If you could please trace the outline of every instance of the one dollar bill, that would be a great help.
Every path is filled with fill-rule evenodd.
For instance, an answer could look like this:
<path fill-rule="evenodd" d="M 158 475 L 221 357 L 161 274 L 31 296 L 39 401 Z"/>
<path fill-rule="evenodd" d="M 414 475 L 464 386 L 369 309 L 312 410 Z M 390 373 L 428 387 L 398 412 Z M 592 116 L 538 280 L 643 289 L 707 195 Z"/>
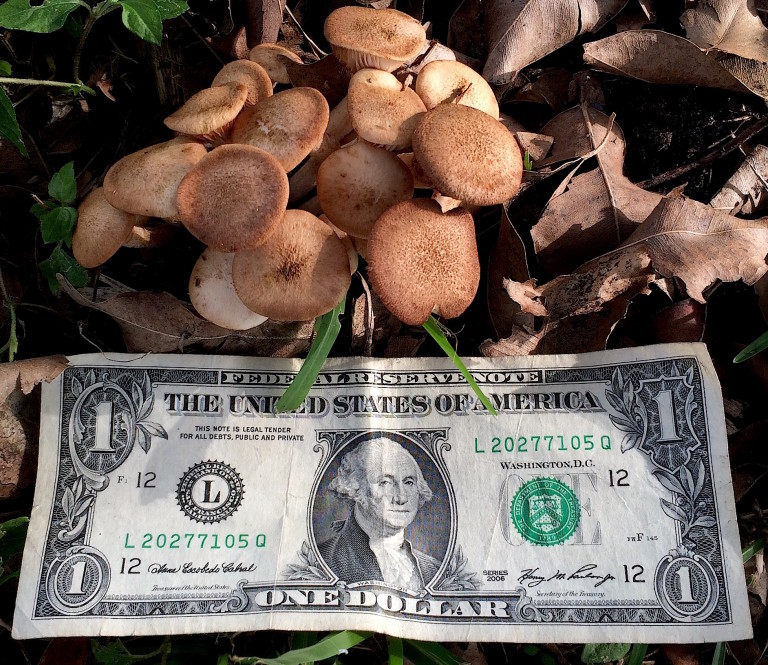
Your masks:
<path fill-rule="evenodd" d="M 71 366 L 43 390 L 39 470 L 13 628 L 14 637 L 162 634 L 276 629 L 380 631 L 409 638 L 444 641 L 693 642 L 741 639 L 751 635 L 719 384 L 704 345 L 666 345 L 583 355 L 472 360 L 467 365 L 499 413 L 493 417 L 446 359 L 339 359 L 328 362 L 299 410 L 276 415 L 275 404 L 300 367 L 300 361 L 235 357 L 91 355 L 70 358 Z"/>

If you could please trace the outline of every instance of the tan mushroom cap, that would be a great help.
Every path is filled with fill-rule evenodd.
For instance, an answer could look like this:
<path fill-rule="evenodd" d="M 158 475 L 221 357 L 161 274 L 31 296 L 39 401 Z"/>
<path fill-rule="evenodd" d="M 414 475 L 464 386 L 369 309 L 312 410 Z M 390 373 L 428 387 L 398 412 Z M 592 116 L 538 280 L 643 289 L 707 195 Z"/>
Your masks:
<path fill-rule="evenodd" d="M 178 189 L 177 200 L 180 220 L 191 233 L 205 244 L 219 251 L 228 252 L 250 249 L 259 245 L 282 219 L 288 200 L 288 180 L 284 169 L 272 155 L 255 147 L 240 145 L 222 145 L 204 156 L 182 181 Z"/>
<path fill-rule="evenodd" d="M 348 234 L 361 238 L 368 238 L 373 225 L 380 215 L 395 204 L 412 198 L 414 190 L 413 178 L 409 169 L 396 155 L 384 149 L 376 147 L 363 141 L 358 141 L 331 154 L 320 166 L 317 177 L 317 193 L 321 207 L 332 223 Z"/>
<path fill-rule="evenodd" d="M 143 223 L 145 220 L 133 214 L 115 208 L 107 202 L 103 188 L 96 188 L 81 203 L 78 209 L 78 218 L 72 241 L 73 254 L 78 263 L 85 268 L 94 268 L 107 261 L 131 235 L 135 225 Z"/>
<path fill-rule="evenodd" d="M 232 143 L 251 145 L 262 149 L 276 157 L 286 171 L 292 170 L 321 142 L 329 120 L 329 106 L 322 94 L 313 88 L 299 87 L 280 92 L 252 107 L 246 108 L 235 121 L 231 136 Z"/>
<path fill-rule="evenodd" d="M 206 147 L 185 137 L 179 137 L 166 142 L 145 148 L 122 158 L 109 169 L 104 179 L 105 195 L 110 205 L 130 213 L 168 219 L 175 219 L 179 213 L 176 204 L 176 195 L 179 184 L 184 177 L 199 161 L 207 152 Z"/>
<path fill-rule="evenodd" d="M 331 228 L 342 241 L 346 249 L 349 261 L 350 274 L 354 274 L 357 270 L 359 265 L 359 256 L 352 240 L 350 236 L 332 223 L 325 214 L 321 214 L 317 217 L 331 227 Z"/>
<path fill-rule="evenodd" d="M 369 142 L 396 150 L 406 149 L 410 146 L 413 133 L 420 120 L 427 109 L 421 99 L 412 88 L 404 86 L 393 74 L 373 69 L 361 69 L 350 79 L 347 100 L 349 117 L 354 130 L 360 137 Z"/>
<path fill-rule="evenodd" d="M 189 282 L 190 302 L 202 317 L 219 326 L 233 330 L 245 330 L 261 325 L 267 318 L 248 309 L 238 296 L 234 288 L 232 277 L 232 267 L 235 254 L 220 252 L 206 247 L 193 268 Z"/>
<path fill-rule="evenodd" d="M 353 72 L 365 67 L 370 67 L 386 71 L 391 71 L 414 58 L 422 51 L 426 42 L 426 31 L 419 21 L 406 14 L 396 10 L 384 9 L 379 10 L 356 6 L 346 6 L 334 10 L 327 18 L 324 25 L 324 35 L 331 45 L 335 56 Z"/>
<path fill-rule="evenodd" d="M 121 245 L 126 248 L 145 249 L 157 248 L 167 245 L 174 239 L 177 234 L 179 229 L 179 225 L 169 224 L 161 220 L 153 220 L 144 226 L 134 225 L 130 237 Z"/>
<path fill-rule="evenodd" d="M 299 64 L 303 64 L 301 58 L 294 52 L 278 44 L 264 43 L 256 46 L 251 49 L 248 54 L 248 59 L 259 64 L 266 71 L 270 78 L 274 83 L 287 84 L 291 83 L 285 64 L 282 58 L 287 58 Z"/>
<path fill-rule="evenodd" d="M 472 216 L 461 208 L 443 214 L 438 204 L 431 199 L 416 199 L 396 205 L 383 214 L 375 224 L 367 247 L 368 273 L 373 287 L 386 307 L 402 321 L 410 325 L 422 325 L 436 306 L 444 318 L 453 318 L 465 311 L 474 298 L 479 284 L 480 270 Z"/>
<path fill-rule="evenodd" d="M 490 86 L 481 75 L 466 65 L 456 61 L 437 60 L 429 63 L 420 71 L 416 80 L 415 90 L 429 110 L 444 102 L 451 102 L 458 99 L 457 103 L 475 108 L 484 112 L 498 120 L 499 116 L 499 106 L 494 93 Z"/>
<path fill-rule="evenodd" d="M 229 84 L 240 84 L 245 86 L 247 90 L 246 105 L 252 105 L 273 95 L 273 84 L 267 71 L 259 63 L 244 59 L 230 62 L 224 65 L 215 77 L 210 87 L 214 87 Z"/>
<path fill-rule="evenodd" d="M 206 139 L 224 139 L 228 133 L 232 123 L 243 107 L 248 94 L 248 88 L 241 84 L 230 83 L 204 89 L 189 98 L 184 105 L 164 120 L 164 124 L 170 129 L 185 135 L 196 136 Z"/>
<path fill-rule="evenodd" d="M 344 298 L 351 281 L 350 266 L 347 252 L 343 243 L 330 226 L 310 213 L 299 210 L 288 210 L 282 222 L 261 246 L 253 250 L 236 253 L 233 265 L 233 281 L 238 295 L 248 308 L 279 321 L 298 321 L 311 319 L 328 312 Z"/>
<path fill-rule="evenodd" d="M 426 114 L 413 135 L 413 150 L 415 159 L 427 178 L 440 193 L 473 205 L 491 205 L 508 201 L 519 189 L 523 172 L 522 156 L 517 142 L 512 134 L 497 120 L 477 109 L 456 104 L 442 104 Z"/>

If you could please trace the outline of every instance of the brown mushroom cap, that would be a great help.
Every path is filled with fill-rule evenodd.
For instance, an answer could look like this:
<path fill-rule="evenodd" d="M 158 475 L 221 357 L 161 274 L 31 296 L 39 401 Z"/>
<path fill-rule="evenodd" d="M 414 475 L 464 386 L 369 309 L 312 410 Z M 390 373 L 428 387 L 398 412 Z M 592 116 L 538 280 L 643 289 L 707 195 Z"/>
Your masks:
<path fill-rule="evenodd" d="M 288 198 L 288 179 L 280 163 L 270 154 L 258 148 L 242 145 L 223 145 L 206 154 L 180 183 L 177 198 L 180 219 L 190 233 L 206 244 L 221 252 L 230 252 L 253 248 L 260 244 L 283 217 Z"/>
<path fill-rule="evenodd" d="M 426 110 L 425 106 L 420 97 L 411 88 L 404 86 L 393 74 L 373 69 L 361 69 L 350 79 L 347 99 L 349 118 L 356 133 L 366 141 L 396 150 L 404 149 L 410 146 L 413 133 Z"/>
<path fill-rule="evenodd" d="M 206 147 L 183 136 L 170 141 L 149 147 L 123 157 L 108 170 L 104 180 L 104 190 L 106 198 L 112 206 L 133 214 L 172 219 L 177 217 L 176 195 L 179 184 L 184 177 L 207 152 Z"/>
<path fill-rule="evenodd" d="M 331 45 L 335 56 L 353 72 L 365 67 L 370 67 L 386 71 L 392 71 L 402 64 L 411 60 L 421 52 L 426 42 L 426 32 L 420 22 L 408 15 L 397 10 L 383 9 L 377 10 L 370 8 L 355 6 L 346 6 L 334 10 L 327 18 L 324 25 L 324 35 Z"/>
<path fill-rule="evenodd" d="M 317 193 L 321 207 L 332 223 L 348 234 L 361 238 L 368 238 L 373 224 L 383 212 L 395 204 L 413 197 L 413 178 L 409 169 L 396 155 L 384 149 L 376 147 L 363 141 L 358 141 L 331 154 L 320 166 L 317 177 Z"/>
<path fill-rule="evenodd" d="M 284 321 L 299 321 L 314 318 L 330 311 L 344 298 L 351 281 L 350 266 L 345 246 L 330 226 L 311 214 L 300 210 L 288 210 L 282 222 L 261 247 L 252 250 L 236 253 L 233 265 L 233 281 L 238 295 L 248 308 L 274 319 Z"/>
<path fill-rule="evenodd" d="M 200 315 L 216 325 L 233 330 L 245 330 L 261 325 L 268 318 L 249 310 L 236 294 L 232 279 L 232 266 L 235 254 L 219 252 L 210 248 L 206 248 L 194 266 L 189 281 L 189 289 L 190 301 Z"/>
<path fill-rule="evenodd" d="M 245 86 L 247 91 L 245 105 L 252 105 L 273 95 L 273 84 L 268 73 L 260 64 L 250 60 L 236 60 L 225 64 L 215 77 L 210 87 L 214 87 L 229 84 L 240 84 Z"/>
<path fill-rule="evenodd" d="M 290 171 L 298 165 L 321 141 L 329 120 L 329 106 L 322 94 L 313 88 L 301 87 L 287 90 L 276 94 L 253 107 L 248 107 L 239 115 L 234 124 L 231 136 L 232 143 L 251 145 L 262 149 L 275 156 L 286 171 Z"/>
<path fill-rule="evenodd" d="M 420 71 L 416 80 L 415 90 L 429 110 L 444 102 L 451 102 L 458 98 L 458 103 L 478 109 L 490 115 L 495 119 L 499 120 L 499 107 L 494 93 L 490 86 L 482 76 L 466 65 L 456 61 L 437 60 L 429 63 Z"/>
<path fill-rule="evenodd" d="M 522 156 L 517 142 L 512 134 L 497 120 L 477 109 L 456 104 L 440 104 L 425 115 L 413 135 L 413 150 L 415 159 L 429 180 L 440 193 L 473 205 L 491 205 L 508 201 L 519 189 L 523 172 Z"/>
<path fill-rule="evenodd" d="M 225 137 L 232 123 L 242 108 L 248 95 L 248 88 L 242 84 L 228 83 L 223 85 L 204 89 L 189 98 L 184 105 L 164 120 L 164 124 L 171 130 L 187 135 L 200 137 L 204 139 L 221 139 Z"/>
<path fill-rule="evenodd" d="M 480 270 L 473 219 L 469 213 L 459 208 L 443 214 L 438 204 L 431 199 L 415 199 L 396 205 L 383 214 L 375 224 L 367 247 L 368 273 L 373 287 L 386 307 L 402 321 L 410 325 L 422 325 L 436 306 L 444 318 L 453 318 L 465 311 L 474 298 L 479 284 Z"/>
<path fill-rule="evenodd" d="M 138 216 L 115 208 L 107 202 L 103 188 L 96 188 L 81 203 L 78 209 L 78 218 L 72 241 L 72 248 L 75 259 L 85 268 L 94 268 L 106 262 L 132 234 L 134 226 L 143 222 Z"/>
<path fill-rule="evenodd" d="M 261 65 L 274 83 L 289 84 L 291 83 L 285 64 L 282 58 L 287 58 L 299 64 L 303 64 L 301 58 L 294 52 L 278 44 L 266 43 L 262 43 L 252 48 L 248 54 L 248 59 Z"/>

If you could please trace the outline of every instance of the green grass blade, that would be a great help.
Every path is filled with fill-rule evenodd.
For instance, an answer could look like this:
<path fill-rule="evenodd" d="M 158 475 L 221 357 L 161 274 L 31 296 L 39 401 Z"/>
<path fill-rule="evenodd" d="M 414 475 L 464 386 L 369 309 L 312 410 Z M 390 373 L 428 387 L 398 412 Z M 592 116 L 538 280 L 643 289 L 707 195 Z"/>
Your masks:
<path fill-rule="evenodd" d="M 743 563 L 747 563 L 749 561 L 761 550 L 765 547 L 765 542 L 762 538 L 752 543 L 744 549 L 742 553 L 743 557 Z"/>
<path fill-rule="evenodd" d="M 716 645 L 712 661 L 712 665 L 724 665 L 726 652 L 726 646 L 725 642 L 720 642 Z"/>
<path fill-rule="evenodd" d="M 248 659 L 240 659 L 240 662 L 247 662 L 263 663 L 267 665 L 300 665 L 304 663 L 323 660 L 335 657 L 341 652 L 348 650 L 372 636 L 373 632 L 340 631 L 329 635 L 322 640 L 311 646 L 292 650 L 276 658 L 257 658 L 252 661 Z"/>
<path fill-rule="evenodd" d="M 733 359 L 733 363 L 741 363 L 753 357 L 768 348 L 768 332 L 766 332 L 746 347 Z"/>
<path fill-rule="evenodd" d="M 627 665 L 642 665 L 643 661 L 647 652 L 648 644 L 634 644 L 630 652 L 628 662 L 627 660 Z"/>
<path fill-rule="evenodd" d="M 404 665 L 404 653 L 403 640 L 400 638 L 389 636 L 388 641 L 389 665 Z"/>
<path fill-rule="evenodd" d="M 424 642 L 413 640 L 403 640 L 404 654 L 414 665 L 459 665 L 464 661 L 453 654 L 440 644 L 431 642 Z"/>
<path fill-rule="evenodd" d="M 332 310 L 315 320 L 315 328 L 316 334 L 304 363 L 291 384 L 277 402 L 275 408 L 276 413 L 281 413 L 297 409 L 301 405 L 315 381 L 342 327 L 338 317 L 345 312 L 345 298 Z"/>
<path fill-rule="evenodd" d="M 498 413 L 487 396 L 481 390 L 468 370 L 451 345 L 434 317 L 431 315 L 423 325 L 424 329 L 428 332 L 459 370 L 471 387 L 474 392 L 489 412 L 493 415 L 498 415 Z"/>

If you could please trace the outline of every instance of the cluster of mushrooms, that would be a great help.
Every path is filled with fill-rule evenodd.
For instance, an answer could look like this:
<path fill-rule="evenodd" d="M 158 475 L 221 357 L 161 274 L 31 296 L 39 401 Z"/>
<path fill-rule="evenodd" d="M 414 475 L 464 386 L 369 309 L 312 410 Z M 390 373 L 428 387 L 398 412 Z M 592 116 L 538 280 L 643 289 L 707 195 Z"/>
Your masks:
<path fill-rule="evenodd" d="M 332 110 L 319 90 L 300 86 L 273 93 L 274 84 L 290 83 L 283 58 L 298 59 L 291 51 L 272 43 L 254 47 L 247 58 L 224 65 L 209 87 L 196 94 L 163 122 L 178 136 L 122 158 L 109 169 L 101 186 L 82 202 L 72 243 L 75 257 L 85 268 L 97 267 L 122 246 L 147 246 L 180 224 L 207 246 L 192 270 L 189 287 L 190 301 L 201 316 L 222 327 L 240 330 L 254 327 L 269 318 L 282 321 L 308 320 L 332 310 L 345 296 L 360 255 L 367 260 L 370 283 L 390 311 L 407 324 L 421 325 L 433 311 L 448 319 L 460 315 L 474 299 L 480 274 L 473 218 L 467 208 L 503 203 L 519 190 L 523 168 L 521 151 L 512 132 L 499 121 L 499 108 L 492 90 L 477 72 L 456 60 L 446 48 L 432 53 L 423 25 L 409 16 L 394 10 L 349 6 L 335 10 L 325 22 L 325 34 L 336 56 L 352 73 L 346 98 Z M 434 190 L 418 195 L 416 189 Z"/>

